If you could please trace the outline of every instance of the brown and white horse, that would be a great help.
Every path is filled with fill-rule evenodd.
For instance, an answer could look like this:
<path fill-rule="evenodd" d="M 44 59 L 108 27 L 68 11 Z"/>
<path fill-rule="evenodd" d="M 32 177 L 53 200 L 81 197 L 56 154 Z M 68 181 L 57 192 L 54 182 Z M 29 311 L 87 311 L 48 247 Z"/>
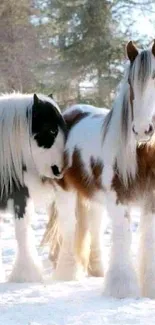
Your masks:
<path fill-rule="evenodd" d="M 155 172 L 155 138 L 152 138 L 152 140 L 144 144 L 137 145 L 137 175 L 135 180 L 131 181 L 127 189 L 119 176 L 116 172 L 113 182 L 113 185 L 117 194 L 118 200 L 129 208 L 126 215 L 127 220 L 130 228 L 130 208 L 133 206 L 139 206 L 141 212 L 139 232 L 140 238 L 138 256 L 137 260 L 138 262 L 137 274 L 142 295 L 152 298 L 155 298 L 155 261 L 154 257 L 155 253 Z M 103 216 L 103 207 L 95 202 L 89 201 L 83 197 L 79 196 L 76 203 L 76 220 L 77 218 L 75 241 L 75 257 L 77 265 L 83 268 L 83 271 L 94 276 L 104 276 L 103 257 L 104 259 L 102 238 L 103 236 L 102 225 L 104 221 Z M 62 237 L 59 230 L 59 211 L 54 202 L 51 206 L 49 212 L 50 219 L 42 243 L 50 245 L 50 259 L 54 262 L 56 267 L 60 250 L 62 243 Z M 130 249 L 130 244 L 128 248 Z"/>
<path fill-rule="evenodd" d="M 155 43 L 151 49 L 139 52 L 130 41 L 127 48 L 127 53 L 130 60 L 130 63 L 125 72 L 125 74 L 112 109 L 108 113 L 104 110 L 98 109 L 91 106 L 79 105 L 72 107 L 65 112 L 64 117 L 67 123 L 69 130 L 66 146 L 66 157 L 69 167 L 62 181 L 55 182 L 56 199 L 56 203 L 58 211 L 59 226 L 62 239 L 62 244 L 55 272 L 55 278 L 58 280 L 75 279 L 79 270 L 75 257 L 75 250 L 76 214 L 75 214 L 78 194 L 86 199 L 99 205 L 105 206 L 111 219 L 112 225 L 112 245 L 109 266 L 108 270 L 105 275 L 104 286 L 104 294 L 109 296 L 120 297 L 124 297 L 139 296 L 140 292 L 137 277 L 131 261 L 130 250 L 131 235 L 128 214 L 128 200 L 123 199 L 123 192 L 130 193 L 130 189 L 134 183 L 136 184 L 139 176 L 137 172 L 139 161 L 137 155 L 137 140 L 143 139 L 144 141 L 149 140 L 153 133 L 154 129 L 153 120 L 155 112 L 154 72 L 155 70 Z M 144 271 L 140 277 L 146 278 Z M 101 220 L 98 220 L 97 228 Z"/>

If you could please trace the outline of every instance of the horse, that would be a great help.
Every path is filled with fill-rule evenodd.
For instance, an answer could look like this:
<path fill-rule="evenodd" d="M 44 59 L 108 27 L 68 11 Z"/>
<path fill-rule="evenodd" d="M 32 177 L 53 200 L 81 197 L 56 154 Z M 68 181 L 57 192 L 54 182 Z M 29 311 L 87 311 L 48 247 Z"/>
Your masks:
<path fill-rule="evenodd" d="M 35 247 L 33 241 L 30 218 L 34 211 L 34 206 L 35 200 L 40 200 L 40 198 L 47 203 L 48 199 L 51 200 L 52 191 L 50 187 L 50 194 L 48 186 L 43 184 L 42 179 L 45 176 L 51 178 L 60 178 L 63 176 L 64 162 L 64 149 L 67 132 L 66 124 L 63 118 L 57 103 L 49 97 L 41 94 L 24 94 L 15 92 L 8 94 L 2 94 L 0 97 L 0 209 L 2 213 L 9 210 L 14 214 L 15 230 L 15 234 L 17 242 L 17 254 L 13 269 L 9 277 L 9 281 L 14 282 L 25 282 L 42 281 L 42 270 L 40 261 Z M 0 274 L 2 280 L 3 275 L 2 260 Z"/>
<path fill-rule="evenodd" d="M 73 106 L 67 109 L 63 115 L 68 127 L 68 134 L 65 149 L 67 162 L 69 167 L 61 181 L 56 181 L 54 186 L 56 193 L 56 203 L 58 211 L 60 233 L 62 237 L 62 243 L 53 279 L 60 280 L 76 279 L 80 273 L 80 269 L 76 261 L 74 251 L 74 241 L 76 229 L 76 208 L 77 196 L 81 196 L 91 201 L 106 207 L 111 219 L 112 227 L 112 244 L 108 269 L 105 275 L 104 284 L 104 295 L 120 298 L 125 297 L 138 297 L 140 293 L 139 283 L 131 260 L 130 251 L 130 242 L 131 238 L 128 214 L 128 204 L 118 196 L 115 184 L 116 175 L 118 175 L 122 185 L 126 190 L 137 177 L 137 141 L 147 142 L 152 137 L 154 130 L 155 99 L 154 84 L 155 58 L 155 42 L 153 43 L 152 48 L 139 51 L 134 44 L 130 41 L 126 47 L 128 59 L 128 63 L 111 110 L 107 113 L 103 110 L 94 107 L 81 105 Z"/>
<path fill-rule="evenodd" d="M 117 196 L 121 203 L 129 207 L 126 216 L 130 227 L 131 220 L 130 213 L 130 209 L 135 206 L 140 208 L 139 242 L 137 264 L 137 274 L 141 295 L 147 297 L 154 299 L 155 297 L 155 263 L 154 259 L 155 245 L 155 219 L 154 215 L 155 207 L 155 136 L 153 136 L 150 142 L 137 144 L 137 174 L 135 179 L 131 181 L 128 187 L 125 187 L 120 176 L 116 171 L 113 183 Z M 76 229 L 74 241 L 74 249 L 76 262 L 82 273 L 77 276 L 85 275 L 89 275 L 97 277 L 104 277 L 104 255 L 102 238 L 103 234 L 104 210 L 102 205 L 95 202 L 92 202 L 79 195 L 76 202 Z M 49 245 L 49 258 L 54 264 L 54 268 L 56 268 L 62 243 L 62 238 L 59 226 L 59 209 L 54 201 L 49 208 L 49 220 L 41 244 L 42 245 Z"/>

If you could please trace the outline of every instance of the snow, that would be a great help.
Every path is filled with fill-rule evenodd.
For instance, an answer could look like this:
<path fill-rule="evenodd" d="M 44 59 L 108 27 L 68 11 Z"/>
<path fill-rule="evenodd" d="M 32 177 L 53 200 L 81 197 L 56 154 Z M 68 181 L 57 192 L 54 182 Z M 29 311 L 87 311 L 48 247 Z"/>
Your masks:
<path fill-rule="evenodd" d="M 145 298 L 135 299 L 124 299 L 120 300 L 102 297 L 103 278 L 85 278 L 79 282 L 51 283 L 49 276 L 52 272 L 52 267 L 50 263 L 47 259 L 48 250 L 40 248 L 39 244 L 43 234 L 47 217 L 43 214 L 37 214 L 33 224 L 36 237 L 36 243 L 38 248 L 39 254 L 43 261 L 45 269 L 45 283 L 41 284 L 32 284 L 26 283 L 22 284 L 10 283 L 0 283 L 0 325 L 90 325 L 118 325 L 126 325 L 130 324 L 135 325 L 155 325 L 155 300 Z M 3 258 L 6 274 L 10 272 L 12 265 L 16 248 L 15 244 L 12 217 L 10 222 L 10 216 L 6 216 L 3 228 Z M 134 213 L 133 234 L 133 243 L 132 248 L 134 258 L 137 250 L 137 238 L 136 233 L 138 220 L 137 217 L 139 215 Z M 110 243 L 110 229 L 107 224 L 105 231 L 105 259 L 107 262 Z"/>

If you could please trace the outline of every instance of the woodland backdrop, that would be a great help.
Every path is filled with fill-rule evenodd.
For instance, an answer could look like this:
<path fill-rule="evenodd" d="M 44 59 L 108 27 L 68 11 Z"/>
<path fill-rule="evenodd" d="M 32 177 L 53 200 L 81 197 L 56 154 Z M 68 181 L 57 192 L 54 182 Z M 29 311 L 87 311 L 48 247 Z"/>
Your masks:
<path fill-rule="evenodd" d="M 124 60 L 124 50 L 126 42 L 131 38 L 141 46 L 146 46 L 150 43 L 150 38 L 147 34 L 142 36 L 136 29 L 136 23 L 141 15 L 145 15 L 151 20 L 155 11 L 155 0 L 33 0 L 0 0 L 0 86 L 1 92 L 17 90 L 24 92 L 32 92 L 36 91 L 46 93 L 52 93 L 62 107 L 75 102 L 81 102 L 94 104 L 100 106 L 110 106 L 116 87 L 122 75 L 122 67 Z"/>

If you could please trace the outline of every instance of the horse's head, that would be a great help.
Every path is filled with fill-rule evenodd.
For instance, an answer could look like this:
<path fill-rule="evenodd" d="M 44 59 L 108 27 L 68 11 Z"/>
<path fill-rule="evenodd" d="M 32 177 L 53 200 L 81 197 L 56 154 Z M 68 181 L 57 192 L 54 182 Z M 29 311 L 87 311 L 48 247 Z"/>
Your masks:
<path fill-rule="evenodd" d="M 132 121 L 132 130 L 137 139 L 137 140 L 141 140 L 146 141 L 151 137 L 154 131 L 155 105 L 155 40 L 151 49 L 139 51 L 134 44 L 130 41 L 127 45 L 127 55 L 130 61 L 130 65 L 129 69 L 128 80 L 129 86 Z"/>
<path fill-rule="evenodd" d="M 53 177 L 60 178 L 63 176 L 62 172 L 63 168 L 64 148 L 67 131 L 66 125 L 64 120 L 57 105 L 54 100 L 47 96 L 39 95 L 34 94 L 33 98 L 32 115 L 32 134 L 33 138 L 31 146 L 32 153 L 35 164 L 38 171 L 41 176 Z"/>

